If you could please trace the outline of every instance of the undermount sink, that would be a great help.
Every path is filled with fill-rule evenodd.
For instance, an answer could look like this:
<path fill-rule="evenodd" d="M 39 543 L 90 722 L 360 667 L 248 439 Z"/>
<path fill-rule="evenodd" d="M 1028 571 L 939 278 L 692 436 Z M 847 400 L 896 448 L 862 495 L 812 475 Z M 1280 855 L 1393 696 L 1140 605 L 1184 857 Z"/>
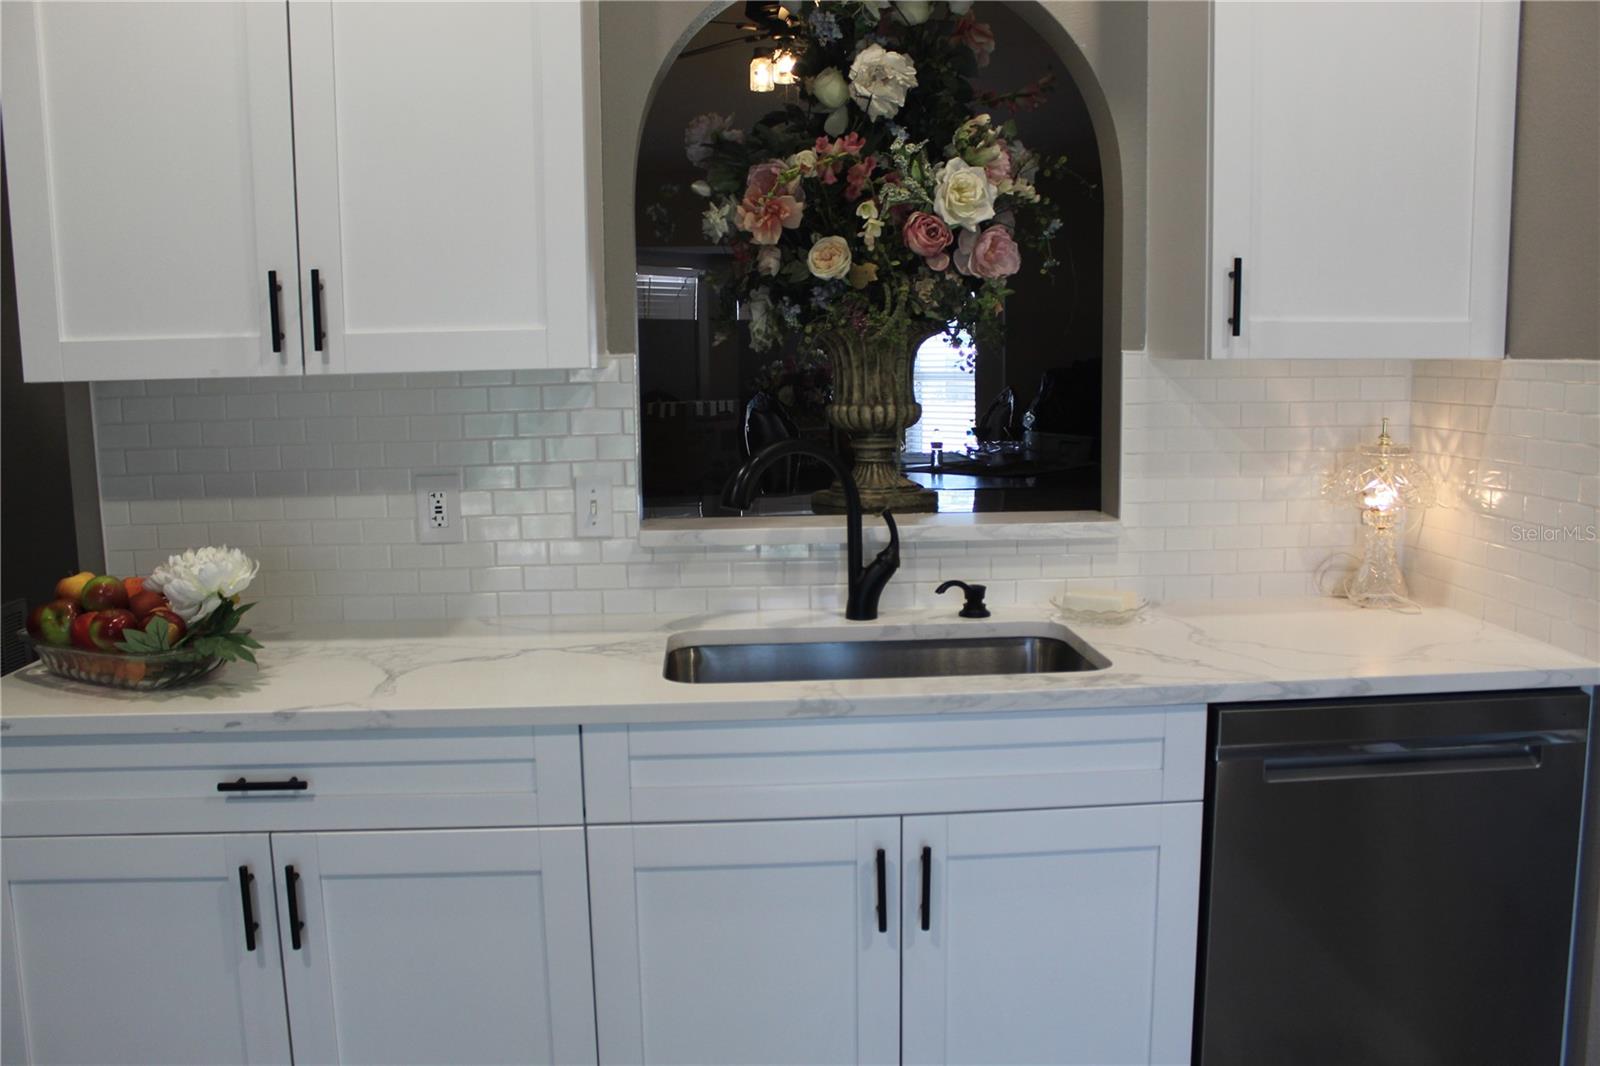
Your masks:
<path fill-rule="evenodd" d="M 733 683 L 1036 674 L 1100 670 L 1110 665 L 1109 661 L 1079 640 L 1031 635 L 990 635 L 948 638 L 754 643 L 694 644 L 668 649 L 663 673 L 667 680 L 686 683 Z"/>

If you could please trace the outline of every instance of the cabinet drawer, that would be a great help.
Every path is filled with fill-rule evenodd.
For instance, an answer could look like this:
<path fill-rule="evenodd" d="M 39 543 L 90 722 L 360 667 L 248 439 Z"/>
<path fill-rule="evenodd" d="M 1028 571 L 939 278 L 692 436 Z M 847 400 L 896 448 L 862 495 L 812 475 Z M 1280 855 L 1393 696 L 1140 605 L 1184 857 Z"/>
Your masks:
<path fill-rule="evenodd" d="M 919 813 L 995 809 L 1046 808 L 1200 799 L 1203 788 L 1205 707 L 1194 705 L 1170 708 L 690 725 L 585 727 L 583 739 L 587 817 L 590 823 L 726 820 Z"/>
<path fill-rule="evenodd" d="M 0 746 L 0 794 L 5 835 L 342 829 L 359 828 L 580 824 L 582 818 L 581 767 L 576 726 L 455 730 L 394 730 L 283 733 L 269 736 L 111 736 L 11 740 Z M 301 780 L 303 790 L 218 791 L 218 785 L 241 779 L 254 784 Z"/>

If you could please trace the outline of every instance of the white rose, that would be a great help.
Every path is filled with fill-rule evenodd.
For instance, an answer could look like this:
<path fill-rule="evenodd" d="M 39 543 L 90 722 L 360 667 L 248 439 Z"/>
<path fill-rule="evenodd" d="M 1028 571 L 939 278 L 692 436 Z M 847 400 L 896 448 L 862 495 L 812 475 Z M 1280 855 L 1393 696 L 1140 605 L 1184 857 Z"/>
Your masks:
<path fill-rule="evenodd" d="M 829 67 L 820 72 L 812 79 L 811 88 L 812 94 L 823 108 L 831 111 L 844 106 L 849 98 L 849 86 L 843 74 L 836 67 Z"/>
<path fill-rule="evenodd" d="M 765 276 L 773 276 L 778 273 L 781 262 L 781 251 L 776 245 L 761 246 L 757 255 L 756 264 L 758 272 Z"/>
<path fill-rule="evenodd" d="M 172 556 L 146 579 L 145 586 L 166 596 L 173 610 L 190 625 L 204 620 L 219 607 L 222 601 L 238 595 L 251 583 L 260 566 L 238 550 L 224 546 L 196 549 Z"/>
<path fill-rule="evenodd" d="M 935 173 L 934 203 L 936 212 L 947 225 L 975 231 L 980 223 L 994 217 L 995 187 L 989 182 L 984 168 L 971 166 L 960 159 L 952 159 L 941 165 Z"/>
<path fill-rule="evenodd" d="M 817 278 L 829 280 L 846 277 L 852 265 L 852 257 L 847 241 L 843 237 L 834 235 L 820 238 L 813 246 L 808 255 L 807 264 L 811 274 Z"/>
<path fill-rule="evenodd" d="M 875 43 L 867 46 L 856 57 L 850 69 L 850 96 L 873 120 L 893 117 L 905 102 L 907 91 L 917 85 L 916 70 L 913 61 L 906 55 L 885 50 L 881 45 Z"/>
<path fill-rule="evenodd" d="M 927 0 L 894 0 L 895 6 L 901 18 L 909 25 L 919 25 L 927 21 L 931 12 L 931 2 Z"/>

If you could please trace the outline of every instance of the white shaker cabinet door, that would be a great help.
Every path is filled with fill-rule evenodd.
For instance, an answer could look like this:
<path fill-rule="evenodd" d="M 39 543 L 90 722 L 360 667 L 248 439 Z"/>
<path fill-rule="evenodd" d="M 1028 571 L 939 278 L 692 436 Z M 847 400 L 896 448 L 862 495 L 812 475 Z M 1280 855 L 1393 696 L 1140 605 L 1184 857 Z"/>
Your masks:
<path fill-rule="evenodd" d="M 300 239 L 307 296 L 303 313 L 308 372 L 377 372 L 589 366 L 593 356 L 594 287 L 589 242 L 589 183 L 598 177 L 585 166 L 586 142 L 596 128 L 586 123 L 586 14 L 575 0 L 540 2 L 338 2 L 295 0 L 290 4 Z"/>
<path fill-rule="evenodd" d="M 1500 357 L 1504 351 L 1519 4 L 1496 2 L 1223 2 L 1214 6 L 1212 73 L 1212 237 L 1210 253 L 1210 348 L 1212 356 L 1415 358 Z M 1230 276 L 1237 258 L 1243 270 L 1239 285 Z"/>
<path fill-rule="evenodd" d="M 290 1052 L 273 902 L 273 881 L 266 835 L 11 838 L 3 842 L 3 1059 L 7 1064 L 86 1063 L 214 1064 L 288 1062 Z"/>
<path fill-rule="evenodd" d="M 287 12 L 282 4 L 249 3 L 4 3 L 0 21 L 6 160 L 24 374 L 28 381 L 181 378 L 301 374 Z"/>
<path fill-rule="evenodd" d="M 582 829 L 572 828 L 273 834 L 272 845 L 280 896 L 281 940 L 296 1063 L 580 1063 L 596 1061 Z"/>
<path fill-rule="evenodd" d="M 1196 951 L 1201 804 L 1183 803 L 1028 812 L 908 817 L 904 827 L 904 1063 L 1067 1063 L 1103 1066 L 1189 1061 Z"/>
<path fill-rule="evenodd" d="M 898 910 L 899 819 L 871 819 L 601 827 L 588 829 L 600 1056 L 603 1063 L 779 1064 L 898 1063 L 900 942 Z"/>

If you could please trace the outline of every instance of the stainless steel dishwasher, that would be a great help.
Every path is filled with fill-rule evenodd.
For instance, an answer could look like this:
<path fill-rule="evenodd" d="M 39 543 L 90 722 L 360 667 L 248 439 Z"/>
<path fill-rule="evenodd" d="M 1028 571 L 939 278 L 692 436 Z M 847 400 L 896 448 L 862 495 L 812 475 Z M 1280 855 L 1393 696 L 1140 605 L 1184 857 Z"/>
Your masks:
<path fill-rule="evenodd" d="M 1224 705 L 1214 711 L 1214 756 L 1208 789 L 1196 1058 L 1205 1065 L 1556 1064 L 1561 1060 L 1583 798 L 1589 697 L 1577 689 L 1442 696 Z"/>

